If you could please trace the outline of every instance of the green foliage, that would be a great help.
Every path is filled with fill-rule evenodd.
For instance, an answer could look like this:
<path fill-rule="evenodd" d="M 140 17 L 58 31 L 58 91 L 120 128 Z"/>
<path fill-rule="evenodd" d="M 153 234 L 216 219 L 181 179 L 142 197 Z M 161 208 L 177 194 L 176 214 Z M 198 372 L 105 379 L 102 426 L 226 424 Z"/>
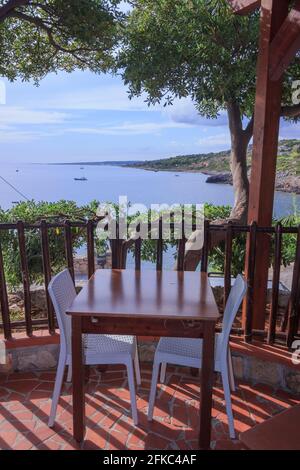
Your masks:
<path fill-rule="evenodd" d="M 246 251 L 246 235 L 240 234 L 233 239 L 232 256 L 232 275 L 234 276 L 244 271 Z M 295 261 L 297 234 L 284 234 L 282 241 L 282 265 L 286 267 Z M 209 265 L 210 271 L 222 273 L 224 272 L 225 258 L 225 242 L 222 242 L 211 251 L 209 258 Z M 297 227 L 300 223 L 300 215 L 293 215 L 281 219 L 272 221 L 274 226 L 279 222 L 285 227 Z M 228 207 L 211 206 L 213 216 L 212 220 L 225 217 L 231 209 Z M 269 263 L 272 267 L 274 260 L 274 237 L 272 237 Z"/>
<path fill-rule="evenodd" d="M 43 0 L 39 2 L 23 2 L 23 5 L 13 9 L 8 16 L 1 17 L 1 7 L 7 4 L 7 0 L 0 0 L 0 76 L 5 76 L 10 80 L 14 80 L 19 77 L 23 80 L 33 79 L 36 83 L 48 73 L 63 70 L 70 72 L 76 68 L 83 69 L 87 68 L 96 72 L 109 70 L 112 66 L 114 49 L 117 43 L 119 35 L 119 26 L 122 22 L 123 15 L 118 11 L 117 7 L 121 0 Z"/>
<path fill-rule="evenodd" d="M 96 215 L 93 209 L 93 202 L 90 206 L 78 207 L 75 202 L 69 201 L 60 201 L 56 203 L 41 202 L 37 203 L 31 201 L 19 203 L 7 211 L 0 210 L 0 223 L 15 223 L 20 220 L 26 223 L 34 224 L 46 219 L 49 223 L 60 223 L 66 220 L 77 221 L 83 221 Z M 20 265 L 20 257 L 17 230 L 1 231 L 1 243 L 3 254 L 7 282 L 12 287 L 18 286 L 22 281 Z M 26 251 L 31 281 L 33 283 L 42 283 L 43 275 L 42 254 L 40 236 L 39 230 L 25 230 L 26 242 Z M 54 273 L 58 272 L 66 266 L 65 251 L 64 230 L 59 228 L 49 230 L 49 245 L 51 264 Z M 74 252 L 86 243 L 86 232 L 80 229 L 73 228 L 72 232 Z"/>
<path fill-rule="evenodd" d="M 53 203 L 31 201 L 21 203 L 6 211 L 0 210 L 0 223 L 15 223 L 21 220 L 32 225 L 46 219 L 50 223 L 62 223 L 66 220 L 77 221 L 83 221 L 96 218 L 99 205 L 99 201 L 92 201 L 89 205 L 78 207 L 74 201 L 60 201 Z M 11 289 L 18 286 L 22 283 L 18 237 L 17 230 L 1 230 L 0 237 L 5 267 L 6 279 Z M 31 283 L 43 283 L 43 272 L 40 233 L 37 229 L 26 229 L 25 233 L 26 241 L 26 249 Z M 49 229 L 49 244 L 52 272 L 56 273 L 66 267 L 64 229 Z M 233 240 L 232 275 L 236 275 L 244 270 L 246 243 L 246 235 L 238 235 Z M 224 273 L 225 245 L 223 241 L 211 251 L 209 258 L 209 270 L 215 272 Z M 296 235 L 283 235 L 283 244 L 282 251 L 283 255 L 282 264 L 287 265 L 295 260 Z M 212 222 L 221 219 L 228 219 L 230 212 L 231 206 L 215 206 L 207 203 L 204 208 L 205 217 Z M 141 256 L 143 261 L 156 263 L 156 241 L 149 239 L 142 242 Z M 85 229 L 72 228 L 73 250 L 73 255 L 81 248 L 85 247 L 87 242 Z M 95 238 L 95 246 L 97 255 L 104 254 L 108 248 L 108 240 Z M 136 227 L 139 222 L 148 221 L 149 213 L 130 215 L 129 222 Z M 297 226 L 300 222 L 300 216 L 291 216 L 280 221 L 285 226 Z M 172 248 L 175 253 L 178 241 L 170 236 L 163 244 L 164 252 Z M 117 214 L 119 210 L 118 206 L 114 205 Z M 153 221 L 158 214 L 152 214 Z M 274 255 L 272 250 L 270 264 Z M 131 248 L 133 255 L 135 249 Z"/>
<path fill-rule="evenodd" d="M 283 234 L 282 253 L 282 265 L 286 266 L 295 261 L 296 246 L 297 238 L 297 234 Z M 285 227 L 294 227 L 300 225 L 300 215 L 291 215 L 278 221 Z"/>
<path fill-rule="evenodd" d="M 146 92 L 149 103 L 154 104 L 163 101 L 169 105 L 174 98 L 191 96 L 201 115 L 214 119 L 221 110 L 225 109 L 228 102 L 238 102 L 243 115 L 250 117 L 253 112 L 253 102 L 255 91 L 255 68 L 257 59 L 259 16 L 257 12 L 243 18 L 233 14 L 226 0 L 184 0 L 177 2 L 170 0 L 132 0 L 133 10 L 124 29 L 124 45 L 119 57 L 119 63 L 125 83 L 129 85 L 132 96 Z"/>
<path fill-rule="evenodd" d="M 245 16 L 234 15 L 227 0 L 183 0 L 175 2 L 171 0 L 131 0 L 133 8 L 123 29 L 123 42 L 118 59 L 117 65 L 125 82 L 129 87 L 131 96 L 139 96 L 145 94 L 149 104 L 164 103 L 165 106 L 171 104 L 175 98 L 191 97 L 200 115 L 209 118 L 216 118 L 220 112 L 227 109 L 228 102 L 237 105 L 243 118 L 249 118 L 253 115 L 256 80 L 256 71 L 259 30 L 259 10 Z M 300 76 L 299 60 L 295 59 L 285 75 L 283 99 L 283 105 L 292 105 L 292 82 Z"/>
<path fill-rule="evenodd" d="M 185 171 L 208 172 L 230 172 L 230 151 L 229 151 L 214 152 L 203 154 L 185 155 L 177 156 L 165 159 L 137 162 L 130 162 L 124 166 L 158 171 L 162 170 L 171 171 Z M 300 176 L 300 140 L 296 139 L 284 139 L 279 142 L 277 162 L 277 173 L 287 176 Z M 251 167 L 251 156 L 252 146 L 250 146 L 248 156 L 248 167 Z"/>

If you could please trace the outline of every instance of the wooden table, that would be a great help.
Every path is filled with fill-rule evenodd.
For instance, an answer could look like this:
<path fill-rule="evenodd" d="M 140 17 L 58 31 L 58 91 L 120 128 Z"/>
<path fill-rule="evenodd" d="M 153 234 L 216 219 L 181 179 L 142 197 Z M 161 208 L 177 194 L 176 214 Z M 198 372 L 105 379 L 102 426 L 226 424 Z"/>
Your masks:
<path fill-rule="evenodd" d="M 201 377 L 200 410 L 199 422 L 200 426 L 199 443 L 200 450 L 210 448 L 211 425 L 212 391 L 214 375 L 214 359 L 215 327 L 219 314 L 207 274 L 194 272 L 157 271 L 109 270 L 98 270 L 76 298 L 67 313 L 72 316 L 73 408 L 74 437 L 79 443 L 84 439 L 85 427 L 84 368 L 82 358 L 83 349 L 82 342 L 82 333 L 125 334 L 140 336 L 180 337 L 203 338 L 203 359 Z"/>

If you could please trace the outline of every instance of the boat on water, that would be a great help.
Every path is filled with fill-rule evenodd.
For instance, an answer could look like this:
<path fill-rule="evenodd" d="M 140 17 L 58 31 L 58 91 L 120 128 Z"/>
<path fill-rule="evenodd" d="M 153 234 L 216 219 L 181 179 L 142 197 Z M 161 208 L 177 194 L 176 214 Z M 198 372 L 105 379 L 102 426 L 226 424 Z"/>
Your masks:
<path fill-rule="evenodd" d="M 78 178 L 74 178 L 75 181 L 87 181 L 89 180 L 85 177 L 82 177 Z"/>

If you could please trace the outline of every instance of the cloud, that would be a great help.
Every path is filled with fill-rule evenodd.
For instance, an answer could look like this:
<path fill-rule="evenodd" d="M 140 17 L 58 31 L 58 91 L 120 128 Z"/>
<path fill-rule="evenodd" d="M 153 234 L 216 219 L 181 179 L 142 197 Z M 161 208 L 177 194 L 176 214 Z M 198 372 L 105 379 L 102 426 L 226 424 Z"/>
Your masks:
<path fill-rule="evenodd" d="M 14 143 L 12 144 L 19 143 L 28 142 L 39 139 L 47 135 L 46 133 L 31 131 L 25 131 L 17 130 L 13 128 L 9 128 L 4 130 L 0 127 L 0 142 L 3 143 Z"/>
<path fill-rule="evenodd" d="M 145 101 L 146 100 L 145 96 L 138 98 L 129 99 L 128 90 L 122 83 L 89 88 L 78 88 L 71 92 L 66 92 L 54 95 L 51 99 L 39 101 L 41 105 L 44 108 L 71 110 L 91 110 L 114 111 L 159 111 L 162 109 L 158 106 L 154 107 L 149 107 Z"/>
<path fill-rule="evenodd" d="M 169 121 L 158 123 L 154 122 L 136 123 L 126 122 L 119 125 L 106 126 L 100 127 L 86 127 L 70 128 L 65 130 L 68 132 L 83 134 L 104 135 L 133 135 L 152 134 L 156 134 L 163 130 L 168 129 L 175 129 L 190 128 L 191 126 L 187 124 Z"/>
<path fill-rule="evenodd" d="M 55 111 L 47 111 L 32 109 L 21 107 L 8 106 L 4 106 L 0 108 L 0 124 L 5 126 L 10 125 L 30 125 L 61 124 L 67 120 L 67 114 Z"/>
<path fill-rule="evenodd" d="M 225 112 L 221 112 L 219 117 L 216 119 L 208 119 L 200 115 L 195 106 L 195 103 L 189 98 L 182 99 L 176 99 L 172 106 L 165 107 L 163 111 L 167 114 L 169 118 L 175 122 L 184 123 L 192 125 L 203 126 L 220 127 L 227 126 L 228 124 L 227 116 Z"/>
<path fill-rule="evenodd" d="M 196 141 L 196 144 L 202 146 L 206 148 L 222 148 L 227 149 L 231 145 L 229 133 L 220 133 L 222 134 L 211 135 L 204 137 L 201 138 Z"/>

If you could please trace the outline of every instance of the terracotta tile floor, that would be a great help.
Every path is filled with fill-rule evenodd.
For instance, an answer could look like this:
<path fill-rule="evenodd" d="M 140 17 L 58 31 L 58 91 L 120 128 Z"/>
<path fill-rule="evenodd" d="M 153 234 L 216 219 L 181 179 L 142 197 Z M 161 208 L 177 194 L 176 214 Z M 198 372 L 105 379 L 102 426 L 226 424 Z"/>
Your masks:
<path fill-rule="evenodd" d="M 151 375 L 151 368 L 146 365 L 142 368 L 142 385 L 138 390 L 139 427 L 134 427 L 130 415 L 130 405 L 125 372 L 121 367 L 110 368 L 102 373 L 96 368 L 91 369 L 86 398 L 87 434 L 81 449 L 135 450 L 150 449 L 168 450 L 181 449 L 197 449 L 197 417 L 199 386 L 199 380 L 191 376 L 188 369 L 168 368 L 166 385 L 160 385 L 155 410 L 155 420 L 151 423 L 147 422 L 146 416 Z M 47 423 L 51 402 L 51 397 L 55 376 L 54 372 L 16 374 L 0 377 L 0 449 L 49 449 L 66 450 L 79 448 L 72 438 L 72 409 L 71 384 L 65 384 L 58 409 L 55 429 L 49 429 Z M 252 386 L 245 383 L 239 383 L 237 391 L 233 395 L 233 406 L 237 433 L 245 430 L 299 401 L 294 397 L 280 391 L 276 392 L 265 385 Z M 227 423 L 222 389 L 217 382 L 214 391 L 212 449 L 241 449 L 242 445 L 238 440 L 232 441 L 228 438 Z"/>

